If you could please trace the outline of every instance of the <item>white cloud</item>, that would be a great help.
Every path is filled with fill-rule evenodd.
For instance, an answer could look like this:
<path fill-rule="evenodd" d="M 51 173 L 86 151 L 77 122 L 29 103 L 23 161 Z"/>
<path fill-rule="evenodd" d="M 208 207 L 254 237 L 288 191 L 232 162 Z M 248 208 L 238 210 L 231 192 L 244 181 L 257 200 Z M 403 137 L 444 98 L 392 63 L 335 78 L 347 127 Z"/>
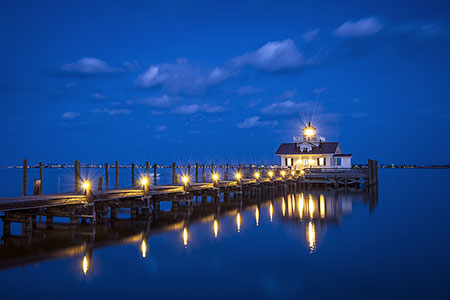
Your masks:
<path fill-rule="evenodd" d="M 295 102 L 291 100 L 286 100 L 288 101 L 278 102 L 274 103 L 263 108 L 262 108 L 261 112 L 264 114 L 273 115 L 288 115 L 292 114 L 297 113 L 302 109 L 306 108 L 309 104 L 308 102 Z"/>
<path fill-rule="evenodd" d="M 131 114 L 132 111 L 128 109 L 111 109 L 107 108 L 99 109 L 101 108 L 97 108 L 90 111 L 93 113 L 100 114 L 107 114 L 112 116 L 121 115 L 127 115 Z"/>
<path fill-rule="evenodd" d="M 80 114 L 75 112 L 69 111 L 64 113 L 60 116 L 64 119 L 67 120 L 72 120 L 80 116 Z"/>
<path fill-rule="evenodd" d="M 302 38 L 307 42 L 313 41 L 313 40 L 317 39 L 320 31 L 320 29 L 316 29 L 309 31 L 302 35 Z"/>
<path fill-rule="evenodd" d="M 373 17 L 365 18 L 358 21 L 348 21 L 343 24 L 337 28 L 334 32 L 335 35 L 341 37 L 359 37 L 372 35 L 380 31 L 383 26 L 377 19 Z"/>
<path fill-rule="evenodd" d="M 303 54 L 296 46 L 294 42 L 290 39 L 287 39 L 282 41 L 273 41 L 267 43 L 257 50 L 232 59 L 231 61 L 237 68 L 248 66 L 252 66 L 257 69 L 264 70 L 269 72 L 302 67 L 313 62 L 309 60 L 306 60 Z"/>
<path fill-rule="evenodd" d="M 161 125 L 157 127 L 156 130 L 158 132 L 162 132 L 167 130 L 167 126 L 163 125 Z"/>
<path fill-rule="evenodd" d="M 67 73 L 88 74 L 98 74 L 113 73 L 119 70 L 110 66 L 104 61 L 97 58 L 89 57 L 85 57 L 74 63 L 67 64 L 62 66 L 62 70 Z"/>
<path fill-rule="evenodd" d="M 237 127 L 241 129 L 246 129 L 255 127 L 272 128 L 276 127 L 278 124 L 278 122 L 276 121 L 261 121 L 261 118 L 258 116 L 254 116 L 244 120 L 243 122 L 237 124 Z"/>
<path fill-rule="evenodd" d="M 167 107 L 173 104 L 177 99 L 173 97 L 171 97 L 165 94 L 165 95 L 154 97 L 150 97 L 133 100 L 129 100 L 128 99 L 127 104 L 137 104 L 148 105 L 154 107 L 158 107 L 162 108 L 163 107 Z"/>
<path fill-rule="evenodd" d="M 319 88 L 315 88 L 313 91 L 314 94 L 319 95 L 326 91 L 327 88 L 326 87 L 323 87 Z"/>
<path fill-rule="evenodd" d="M 94 98 L 97 99 L 105 99 L 105 96 L 102 94 L 98 92 L 95 92 L 93 95 Z"/>
<path fill-rule="evenodd" d="M 216 113 L 221 112 L 226 110 L 225 107 L 221 106 L 213 106 L 206 104 L 202 105 L 193 104 L 189 105 L 182 105 L 173 109 L 172 113 L 183 115 L 189 115 L 203 112 L 208 113 Z"/>

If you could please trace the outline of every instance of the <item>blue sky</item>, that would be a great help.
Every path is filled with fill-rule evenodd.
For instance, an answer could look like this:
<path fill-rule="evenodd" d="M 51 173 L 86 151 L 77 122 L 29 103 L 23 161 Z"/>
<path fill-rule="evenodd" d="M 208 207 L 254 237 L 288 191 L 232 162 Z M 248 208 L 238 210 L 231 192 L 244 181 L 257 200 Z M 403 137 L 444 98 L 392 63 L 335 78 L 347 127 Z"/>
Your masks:
<path fill-rule="evenodd" d="M 1 62 L 0 68 L 1 131 L 0 165 L 15 164 L 27 157 L 32 162 L 71 162 L 75 159 L 99 163 L 115 160 L 123 162 L 237 162 L 269 163 L 277 161 L 273 155 L 281 142 L 290 142 L 306 121 L 312 121 L 327 141 L 340 141 L 344 152 L 353 153 L 354 163 L 365 162 L 367 158 L 377 159 L 382 163 L 414 163 L 421 164 L 448 163 L 450 108 L 449 97 L 450 59 L 450 2 L 443 1 L 222 1 L 40 1 L 2 1 L 0 10 Z"/>

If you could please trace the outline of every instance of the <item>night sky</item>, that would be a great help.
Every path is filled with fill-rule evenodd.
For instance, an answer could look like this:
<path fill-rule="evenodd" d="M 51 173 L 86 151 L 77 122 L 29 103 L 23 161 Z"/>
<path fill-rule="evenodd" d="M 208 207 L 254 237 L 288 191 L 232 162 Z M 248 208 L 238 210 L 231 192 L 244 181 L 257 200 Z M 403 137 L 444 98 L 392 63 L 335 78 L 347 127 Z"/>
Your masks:
<path fill-rule="evenodd" d="M 339 141 L 344 153 L 353 153 L 353 163 L 365 163 L 369 157 L 384 163 L 449 164 L 450 130 L 449 80 L 450 76 L 450 1 L 444 1 L 225 1 L 0 1 L 0 58 L 1 140 L 0 165 L 18 164 L 27 157 L 31 164 L 41 161 L 47 163 L 80 161 L 102 163 L 117 160 L 124 162 L 193 163 L 198 162 L 270 163 L 280 161 L 273 155 L 281 142 L 291 142 L 308 120 L 317 127 L 318 133 L 329 141 Z"/>

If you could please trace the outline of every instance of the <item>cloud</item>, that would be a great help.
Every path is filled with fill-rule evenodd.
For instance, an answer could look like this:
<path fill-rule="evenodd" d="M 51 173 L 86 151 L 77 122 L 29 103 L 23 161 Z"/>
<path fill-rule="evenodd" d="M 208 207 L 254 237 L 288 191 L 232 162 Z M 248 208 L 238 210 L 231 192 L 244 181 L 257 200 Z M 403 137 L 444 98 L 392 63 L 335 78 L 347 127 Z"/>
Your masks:
<path fill-rule="evenodd" d="M 257 99 L 248 103 L 248 106 L 247 104 L 246 109 L 250 109 L 257 106 L 262 103 L 262 99 L 260 98 L 258 99 Z"/>
<path fill-rule="evenodd" d="M 277 126 L 278 125 L 278 121 L 261 121 L 261 118 L 258 116 L 254 116 L 244 120 L 244 121 L 237 124 L 237 127 L 241 129 L 246 129 L 256 127 L 269 128 L 273 128 Z"/>
<path fill-rule="evenodd" d="M 93 94 L 93 98 L 101 100 L 99 99 L 105 99 L 106 97 L 102 94 L 98 92 L 96 92 Z"/>
<path fill-rule="evenodd" d="M 408 34 L 415 35 L 421 38 L 433 38 L 438 36 L 443 33 L 443 22 L 440 20 L 435 20 L 433 21 L 420 21 L 412 22 L 402 25 L 398 28 L 397 32 L 401 34 Z"/>
<path fill-rule="evenodd" d="M 178 94 L 195 95 L 204 93 L 209 88 L 220 85 L 237 76 L 241 70 L 246 67 L 252 67 L 258 70 L 270 72 L 295 69 L 316 63 L 315 59 L 306 59 L 302 53 L 291 39 L 279 41 L 272 41 L 267 43 L 255 51 L 247 53 L 243 55 L 232 58 L 222 65 L 209 69 L 202 68 L 192 64 L 185 59 L 177 59 L 175 63 L 168 63 L 152 65 L 143 73 L 139 75 L 135 81 L 135 86 L 142 88 L 161 88 L 170 94 Z"/>
<path fill-rule="evenodd" d="M 200 133 L 200 131 L 198 130 L 191 130 L 193 129 L 189 130 L 188 134 L 192 135 L 196 135 Z"/>
<path fill-rule="evenodd" d="M 251 66 L 257 69 L 271 72 L 290 69 L 299 68 L 312 63 L 312 61 L 305 59 L 303 53 L 299 50 L 291 39 L 287 39 L 282 41 L 273 41 L 267 43 L 257 50 L 232 59 L 231 62 L 236 68 L 239 68 L 247 66 Z"/>
<path fill-rule="evenodd" d="M 156 130 L 158 132 L 162 132 L 167 130 L 167 126 L 163 125 L 161 125 L 157 127 Z"/>
<path fill-rule="evenodd" d="M 144 73 L 139 75 L 135 81 L 135 85 L 142 88 L 161 87 L 171 94 L 197 94 L 202 92 L 207 88 L 220 83 L 228 78 L 228 76 L 225 71 L 219 68 L 215 68 L 209 73 L 202 69 L 191 64 L 185 59 L 177 59 L 175 63 L 171 64 L 169 63 L 150 66 Z"/>
<path fill-rule="evenodd" d="M 216 113 L 221 112 L 226 110 L 225 107 L 221 106 L 213 106 L 206 104 L 202 105 L 192 104 L 190 105 L 182 105 L 172 110 L 172 113 L 183 115 L 188 115 L 195 114 L 203 112 L 208 113 Z"/>
<path fill-rule="evenodd" d="M 323 87 L 319 88 L 315 88 L 313 91 L 314 94 L 319 95 L 326 91 L 327 88 L 326 87 Z"/>
<path fill-rule="evenodd" d="M 320 31 L 320 29 L 316 29 L 309 31 L 302 35 L 302 38 L 307 42 L 313 41 L 313 40 L 317 39 Z"/>
<path fill-rule="evenodd" d="M 107 114 L 112 116 L 123 115 L 128 115 L 132 113 L 132 111 L 128 109 L 111 109 L 107 108 L 99 109 L 101 108 L 97 108 L 90 111 L 93 113 L 100 114 Z"/>
<path fill-rule="evenodd" d="M 292 89 L 294 90 L 287 90 L 280 95 L 281 96 L 276 97 L 277 100 L 288 100 L 297 99 L 299 96 L 297 89 Z"/>
<path fill-rule="evenodd" d="M 72 120 L 80 116 L 80 114 L 75 112 L 69 111 L 64 113 L 60 116 L 64 119 L 67 120 Z"/>
<path fill-rule="evenodd" d="M 126 103 L 130 105 L 133 104 L 138 104 L 147 105 L 153 107 L 158 107 L 160 108 L 167 107 L 173 104 L 177 99 L 169 96 L 165 94 L 164 95 L 155 97 L 150 97 L 133 100 L 128 100 Z"/>
<path fill-rule="evenodd" d="M 244 86 L 238 89 L 237 92 L 240 96 L 247 96 L 257 94 L 261 92 L 262 92 L 262 90 L 258 88 L 248 85 L 249 86 Z"/>
<path fill-rule="evenodd" d="M 295 102 L 291 100 L 286 100 L 288 101 L 278 102 L 274 103 L 263 108 L 262 108 L 261 112 L 264 114 L 271 115 L 289 115 L 300 112 L 298 111 L 305 108 L 310 104 L 307 102 Z"/>
<path fill-rule="evenodd" d="M 355 22 L 353 21 L 348 21 L 343 24 L 337 28 L 334 32 L 335 35 L 341 37 L 360 37 L 372 35 L 380 31 L 383 26 L 377 19 L 373 17 L 365 18 Z"/>
<path fill-rule="evenodd" d="M 104 61 L 97 58 L 91 57 L 84 57 L 77 61 L 78 62 L 63 65 L 61 69 L 65 73 L 69 74 L 88 75 L 110 74 L 118 71 L 118 69 L 110 66 Z"/>

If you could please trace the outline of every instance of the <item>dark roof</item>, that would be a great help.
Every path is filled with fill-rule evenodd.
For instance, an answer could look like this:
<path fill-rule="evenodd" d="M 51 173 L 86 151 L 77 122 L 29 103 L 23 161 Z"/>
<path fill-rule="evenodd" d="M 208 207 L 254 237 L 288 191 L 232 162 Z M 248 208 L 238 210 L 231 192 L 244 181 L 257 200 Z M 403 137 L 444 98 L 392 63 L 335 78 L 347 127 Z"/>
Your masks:
<path fill-rule="evenodd" d="M 296 143 L 282 143 L 278 149 L 275 154 L 277 155 L 296 154 L 294 155 L 311 154 L 335 154 L 339 143 L 337 142 L 321 142 L 318 147 L 313 147 L 311 151 L 307 152 L 301 152 L 299 148 L 296 145 Z"/>
<path fill-rule="evenodd" d="M 333 157 L 350 157 L 353 155 L 351 154 L 334 154 Z"/>

